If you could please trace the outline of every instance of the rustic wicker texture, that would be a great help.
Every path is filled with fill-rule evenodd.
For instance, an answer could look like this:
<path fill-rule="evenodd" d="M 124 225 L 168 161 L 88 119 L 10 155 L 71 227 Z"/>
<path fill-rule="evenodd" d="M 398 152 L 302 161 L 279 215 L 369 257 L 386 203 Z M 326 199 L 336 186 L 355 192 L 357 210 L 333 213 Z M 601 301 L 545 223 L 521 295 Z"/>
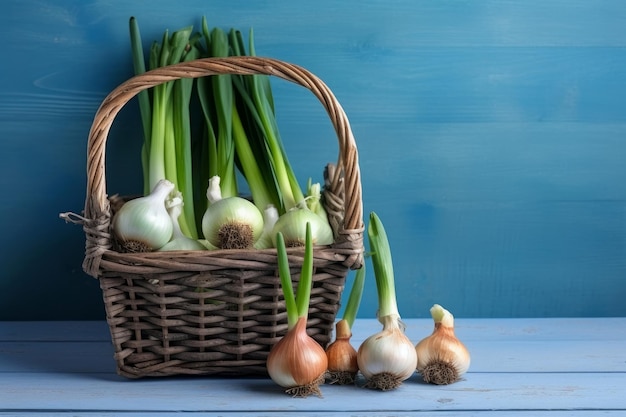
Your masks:
<path fill-rule="evenodd" d="M 264 74 L 278 77 L 306 87 L 318 98 L 326 110 L 337 134 L 339 153 L 336 164 L 329 164 L 324 171 L 324 202 L 336 237 L 333 245 L 316 247 L 314 251 L 314 271 L 308 331 L 323 347 L 329 342 L 348 271 L 361 266 L 363 261 L 363 231 L 361 186 L 357 149 L 347 117 L 331 91 L 321 80 L 302 67 L 273 59 L 256 57 L 200 59 L 157 69 L 132 78 L 120 85 L 107 96 L 96 113 L 88 139 L 87 188 L 84 214 L 81 220 L 86 236 L 86 250 L 83 268 L 89 274 L 99 279 L 119 373 L 130 378 L 191 374 L 229 374 L 240 375 L 265 373 L 265 361 L 270 349 L 285 333 L 287 326 L 286 314 L 277 272 L 275 249 L 137 253 L 120 253 L 113 249 L 110 221 L 120 198 L 107 196 L 105 170 L 105 144 L 114 119 L 123 106 L 141 91 L 172 80 L 223 74 Z M 294 282 L 298 279 L 303 250 L 291 247 L 288 251 Z"/>

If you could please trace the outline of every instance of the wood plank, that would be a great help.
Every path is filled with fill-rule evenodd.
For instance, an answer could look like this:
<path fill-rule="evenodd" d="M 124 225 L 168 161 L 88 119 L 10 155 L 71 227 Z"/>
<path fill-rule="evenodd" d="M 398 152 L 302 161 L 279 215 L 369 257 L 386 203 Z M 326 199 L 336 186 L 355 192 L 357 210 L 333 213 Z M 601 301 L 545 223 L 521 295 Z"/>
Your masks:
<path fill-rule="evenodd" d="M 472 355 L 470 372 L 520 372 L 626 372 L 626 363 L 624 353 L 626 342 L 613 340 L 569 341 L 521 341 L 517 340 L 485 341 L 472 340 L 464 342 Z M 0 342 L 0 373 L 6 372 L 37 373 L 41 372 L 56 373 L 74 372 L 79 373 L 114 373 L 113 348 L 109 342 L 39 342 L 35 343 L 13 342 Z M 351 341 L 356 349 L 363 338 L 359 337 Z"/>
<path fill-rule="evenodd" d="M 475 416 L 488 417 L 621 417 L 625 414 L 623 410 L 516 410 L 512 411 L 502 410 L 495 411 L 487 410 L 476 411 L 472 410 L 457 410 L 452 412 L 442 411 L 437 411 L 437 417 Z M 65 410 L 55 410 L 53 416 L 89 417 L 155 417 L 155 412 L 148 413 L 117 410 L 109 412 Z M 280 417 L 316 417 L 339 416 L 343 414 L 314 411 L 280 411 Z M 14 410 L 7 413 L 0 411 L 0 416 L 40 417 L 44 416 L 48 417 L 53 414 L 46 410 L 39 411 L 33 410 L 26 411 Z M 243 413 L 237 412 L 228 412 L 228 414 L 220 414 L 230 417 L 276 417 L 277 413 L 262 411 L 247 411 Z M 387 414 L 376 411 L 365 411 L 356 413 L 346 413 L 345 416 L 356 417 L 387 417 Z M 206 417 L 215 417 L 216 413 L 212 411 L 186 411 L 185 416 Z M 424 411 L 403 411 L 400 415 L 404 417 L 424 417 Z"/>
<path fill-rule="evenodd" d="M 0 323 L 0 415 L 150 415 L 155 413 L 182 412 L 199 415 L 221 412 L 232 416 L 280 414 L 287 416 L 355 415 L 366 416 L 397 414 L 416 416 L 436 411 L 438 415 L 531 416 L 614 416 L 626 412 L 624 355 L 626 318 L 596 319 L 472 319 L 458 320 L 459 334 L 463 334 L 473 354 L 473 365 L 463 380 L 448 386 L 425 385 L 416 374 L 396 390 L 384 393 L 363 388 L 361 379 L 358 386 L 322 386 L 323 398 L 292 399 L 268 378 L 229 378 L 207 377 L 128 380 L 114 373 L 110 342 L 104 340 L 109 332 L 102 322 L 82 323 L 37 322 L 25 323 Z M 355 343 L 381 328 L 376 320 L 359 320 L 355 324 Z M 427 332 L 432 327 L 429 319 L 408 319 L 407 334 Z M 86 331 L 86 341 L 81 341 L 77 329 Z"/>
<path fill-rule="evenodd" d="M 439 417 L 471 416 L 492 417 L 621 417 L 625 414 L 623 410 L 528 410 L 500 411 L 482 410 L 478 412 L 472 410 L 457 410 L 453 412 L 439 411 L 435 414 Z M 75 417 L 109 417 L 113 416 L 124 417 L 155 417 L 155 415 L 167 415 L 167 413 L 143 412 L 128 412 L 117 410 L 109 412 L 103 412 L 66 410 L 44 411 L 40 412 L 30 410 L 26 411 L 14 411 L 7 413 L 0 411 L 0 416 L 15 416 L 18 412 L 20 417 L 52 417 L 68 415 Z M 280 417 L 326 417 L 330 415 L 334 417 L 342 416 L 336 412 L 300 411 L 296 412 L 288 411 L 280 411 Z M 248 411 L 244 412 L 227 412 L 227 417 L 265 417 L 273 415 L 264 411 Z M 387 414 L 366 411 L 357 413 L 351 412 L 344 415 L 352 417 L 380 417 Z M 213 411 L 186 411 L 185 415 L 197 417 L 213 417 L 217 414 Z M 423 417 L 431 414 L 428 412 L 414 411 L 404 411 L 401 415 L 407 417 Z"/>
<path fill-rule="evenodd" d="M 509 373 L 497 374 L 485 373 L 471 374 L 464 380 L 448 386 L 433 386 L 422 383 L 415 377 L 407 381 L 397 390 L 385 392 L 373 391 L 353 386 L 322 386 L 323 398 L 294 399 L 285 394 L 282 389 L 268 380 L 255 378 L 219 379 L 180 378 L 173 380 L 151 380 L 125 381 L 112 375 L 92 374 L 38 374 L 4 373 L 0 382 L 0 410 L 5 411 L 32 409 L 51 410 L 83 410 L 102 411 L 123 410 L 136 412 L 171 411 L 189 412 L 193 411 L 252 412 L 261 410 L 274 413 L 282 411 L 298 412 L 316 410 L 321 413 L 349 412 L 354 413 L 364 412 L 400 413 L 413 411 L 494 410 L 626 410 L 626 400 L 623 395 L 625 379 L 623 373 L 531 373 L 521 374 Z"/>
<path fill-rule="evenodd" d="M 626 317 L 593 318 L 589 317 L 553 318 L 493 318 L 489 319 L 475 318 L 455 318 L 457 335 L 465 341 L 478 340 L 506 340 L 510 341 L 523 340 L 572 340 L 626 340 Z M 92 341 L 110 341 L 108 325 L 103 321 L 0 321 L 0 341 L 36 341 L 40 342 L 69 341 L 87 342 Z M 422 337 L 430 333 L 433 325 L 431 319 L 423 319 L 403 318 L 407 333 L 411 339 Z M 382 328 L 376 319 L 358 318 L 353 328 L 353 340 L 359 341 Z"/>
<path fill-rule="evenodd" d="M 472 357 L 470 372 L 520 372 L 626 372 L 626 363 L 624 359 L 624 348 L 626 344 L 622 341 L 605 341 L 553 342 L 549 343 L 512 341 L 510 342 L 478 342 L 466 343 Z M 0 373 L 4 372 L 37 373 L 41 372 L 58 373 L 72 372 L 81 373 L 115 373 L 115 364 L 113 358 L 113 350 L 109 343 L 99 342 L 83 343 L 79 342 L 65 343 L 33 343 L 2 342 L 0 346 L 2 353 L 0 357 Z M 356 349 L 360 343 L 352 342 Z"/>
<path fill-rule="evenodd" d="M 626 344 L 626 318 L 602 319 L 457 319 L 457 336 L 466 344 L 472 356 L 470 372 L 626 372 L 623 349 Z M 115 373 L 113 352 L 106 325 L 102 322 L 31 322 L 27 323 L 0 323 L 0 372 L 99 373 Z M 381 326 L 376 320 L 360 319 L 355 323 L 352 345 L 358 347 L 366 337 L 379 331 Z M 406 319 L 408 337 L 415 343 L 430 333 L 432 326 L 431 321 L 426 319 Z"/>

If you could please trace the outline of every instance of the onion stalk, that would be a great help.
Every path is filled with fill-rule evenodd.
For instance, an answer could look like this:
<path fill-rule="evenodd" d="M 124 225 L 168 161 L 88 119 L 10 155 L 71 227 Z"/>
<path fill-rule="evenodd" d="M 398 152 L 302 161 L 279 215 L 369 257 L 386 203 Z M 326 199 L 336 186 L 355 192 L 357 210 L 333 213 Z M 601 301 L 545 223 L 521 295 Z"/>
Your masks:
<path fill-rule="evenodd" d="M 144 196 L 148 193 L 160 179 L 168 179 L 181 194 L 185 203 L 178 221 L 183 234 L 195 240 L 207 240 L 203 218 L 209 205 L 203 197 L 210 177 L 220 177 L 223 199 L 241 195 L 239 170 L 249 187 L 252 201 L 262 213 L 272 205 L 280 217 L 275 223 L 276 229 L 269 231 L 269 225 L 262 241 L 254 246 L 260 249 L 275 246 L 275 234 L 281 231 L 288 246 L 305 245 L 305 222 L 311 222 L 314 245 L 328 245 L 334 242 L 333 232 L 321 202 L 321 187 L 309 180 L 307 195 L 303 194 L 280 138 L 269 75 L 248 75 L 220 74 L 195 80 L 183 78 L 156 86 L 138 95 L 144 134 L 142 161 L 144 176 Z M 202 57 L 246 56 L 246 47 L 241 32 L 233 29 L 227 33 L 219 28 L 210 29 L 203 16 L 201 32 L 194 33 L 191 26 L 172 32 L 164 31 L 161 42 L 153 42 L 149 55 L 149 69 Z M 137 20 L 131 17 L 130 26 L 133 63 L 136 75 L 145 72 L 146 66 Z M 195 84 L 198 95 L 200 121 L 204 130 L 201 139 L 192 138 L 192 95 Z M 256 55 L 252 29 L 247 43 L 250 56 Z"/>
<path fill-rule="evenodd" d="M 359 369 L 366 379 L 366 387 L 383 390 L 390 390 L 398 387 L 415 372 L 417 364 L 417 355 L 413 344 L 404 333 L 404 327 L 398 310 L 395 289 L 393 266 L 391 252 L 386 232 L 380 219 L 373 211 L 369 218 L 368 235 L 377 289 L 379 306 L 378 319 L 383 325 L 382 331 L 368 337 L 360 346 L 358 350 L 358 361 Z"/>
<path fill-rule="evenodd" d="M 335 339 L 326 349 L 326 353 L 328 360 L 328 366 L 326 378 L 329 383 L 343 385 L 354 383 L 359 369 L 358 367 L 357 352 L 350 342 L 352 334 L 351 330 L 359 308 L 365 281 L 365 266 L 362 266 L 356 273 L 355 277 L 342 319 L 335 324 Z"/>
<path fill-rule="evenodd" d="M 241 76 L 233 79 L 236 87 L 239 111 L 246 122 L 247 144 L 243 143 L 242 148 L 248 149 L 265 161 L 258 165 L 258 172 L 265 176 L 258 188 L 263 189 L 267 204 L 271 201 L 277 208 L 280 217 L 272 234 L 275 246 L 275 237 L 278 232 L 282 233 L 288 246 L 304 246 L 306 222 L 311 222 L 314 244 L 325 245 L 333 243 L 334 237 L 325 212 L 320 202 L 321 194 L 319 184 L 312 185 L 310 180 L 308 190 L 311 195 L 304 195 L 289 161 L 281 139 L 276 119 L 269 77 L 265 75 L 258 75 Z M 235 54 L 244 55 L 245 51 L 240 32 L 231 32 L 230 43 Z M 249 47 L 250 55 L 256 55 L 252 29 L 249 36 Z M 243 172 L 247 180 L 256 180 L 256 175 Z"/>
<path fill-rule="evenodd" d="M 181 227 L 185 234 L 195 239 L 198 235 L 195 220 L 193 188 L 193 174 L 191 160 L 191 131 L 189 110 L 193 80 L 189 79 L 181 79 L 152 87 L 150 96 L 147 90 L 140 92 L 138 96 L 144 135 L 141 158 L 142 162 L 144 182 L 144 195 L 149 193 L 161 179 L 167 179 L 175 185 L 175 189 L 181 192 L 186 203 L 179 220 Z M 168 30 L 164 33 L 161 44 L 154 42 L 150 48 L 149 69 L 151 69 L 198 58 L 198 51 L 194 46 L 198 35 L 192 35 L 192 27 L 186 27 L 169 35 Z M 138 24 L 136 18 L 130 17 L 130 35 L 135 75 L 145 72 L 146 67 Z"/>
<path fill-rule="evenodd" d="M 270 378 L 276 383 L 286 389 L 286 393 L 296 397 L 304 397 L 314 394 L 321 396 L 319 385 L 323 383 L 328 361 L 324 349 L 311 337 L 306 332 L 313 271 L 313 246 L 310 227 L 307 226 L 306 240 L 300 278 L 297 288 L 297 293 L 294 295 L 288 258 L 285 243 L 280 233 L 277 239 L 277 250 L 279 274 L 286 307 L 288 327 L 287 333 L 271 349 L 267 359 L 267 368 Z"/>

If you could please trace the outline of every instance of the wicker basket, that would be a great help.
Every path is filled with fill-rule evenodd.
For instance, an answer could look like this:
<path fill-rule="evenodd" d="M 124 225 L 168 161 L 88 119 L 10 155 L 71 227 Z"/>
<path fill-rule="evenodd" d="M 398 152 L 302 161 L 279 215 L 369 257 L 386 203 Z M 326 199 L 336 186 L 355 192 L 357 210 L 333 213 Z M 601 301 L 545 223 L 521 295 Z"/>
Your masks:
<path fill-rule="evenodd" d="M 83 269 L 100 282 L 119 375 L 131 378 L 150 376 L 226 374 L 238 375 L 266 374 L 265 361 L 270 349 L 286 331 L 287 321 L 277 270 L 275 249 L 136 253 L 121 253 L 113 250 L 110 223 L 115 202 L 107 197 L 105 173 L 105 143 L 114 118 L 125 104 L 141 91 L 162 83 L 182 78 L 195 78 L 219 74 L 263 74 L 275 76 L 306 87 L 318 98 L 326 110 L 336 131 L 339 144 L 338 163 L 325 166 L 323 199 L 335 234 L 335 244 L 315 248 L 313 284 L 308 331 L 322 346 L 328 345 L 349 269 L 359 268 L 363 261 L 363 230 L 361 184 L 356 146 L 346 115 L 331 91 L 320 79 L 301 67 L 269 58 L 239 57 L 201 59 L 154 70 L 132 78 L 120 85 L 107 96 L 96 113 L 88 141 L 86 204 L 83 216 L 67 216 L 82 224 L 86 235 L 86 251 Z M 294 280 L 298 279 L 303 249 L 290 248 L 288 252 Z"/>

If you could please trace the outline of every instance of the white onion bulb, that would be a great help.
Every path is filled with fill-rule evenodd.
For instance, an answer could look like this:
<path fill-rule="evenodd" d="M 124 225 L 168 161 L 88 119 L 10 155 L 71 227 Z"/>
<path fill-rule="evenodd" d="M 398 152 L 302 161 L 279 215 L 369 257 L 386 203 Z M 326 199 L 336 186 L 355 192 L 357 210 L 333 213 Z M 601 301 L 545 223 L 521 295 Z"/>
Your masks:
<path fill-rule="evenodd" d="M 304 246 L 305 242 L 306 228 L 306 224 L 310 223 L 313 242 L 314 245 L 331 245 L 334 241 L 333 232 L 328 222 L 323 218 L 314 212 L 306 208 L 294 208 L 281 215 L 276 222 L 272 234 L 272 240 L 275 247 L 277 233 L 282 233 L 287 247 L 293 247 Z"/>
<path fill-rule="evenodd" d="M 357 353 L 358 366 L 360 371 L 367 380 L 366 386 L 384 391 L 396 388 L 405 380 L 414 374 L 417 363 L 417 356 L 414 345 L 405 334 L 397 316 L 389 315 L 379 319 L 383 325 L 382 331 L 368 337 L 360 346 Z"/>
<path fill-rule="evenodd" d="M 157 183 L 152 192 L 148 195 L 131 200 L 125 203 L 115 215 L 113 219 L 112 226 L 115 235 L 123 249 L 128 252 L 147 252 L 159 249 L 169 241 L 173 232 L 172 222 L 165 206 L 165 201 L 170 193 L 174 190 L 174 184 L 164 179 Z"/>
<path fill-rule="evenodd" d="M 205 238 L 211 245 L 221 249 L 247 249 L 252 248 L 263 232 L 263 215 L 253 203 L 241 197 L 236 196 L 221 198 L 221 193 L 219 187 L 219 176 L 211 177 L 207 194 L 209 203 L 202 220 L 202 230 Z"/>

